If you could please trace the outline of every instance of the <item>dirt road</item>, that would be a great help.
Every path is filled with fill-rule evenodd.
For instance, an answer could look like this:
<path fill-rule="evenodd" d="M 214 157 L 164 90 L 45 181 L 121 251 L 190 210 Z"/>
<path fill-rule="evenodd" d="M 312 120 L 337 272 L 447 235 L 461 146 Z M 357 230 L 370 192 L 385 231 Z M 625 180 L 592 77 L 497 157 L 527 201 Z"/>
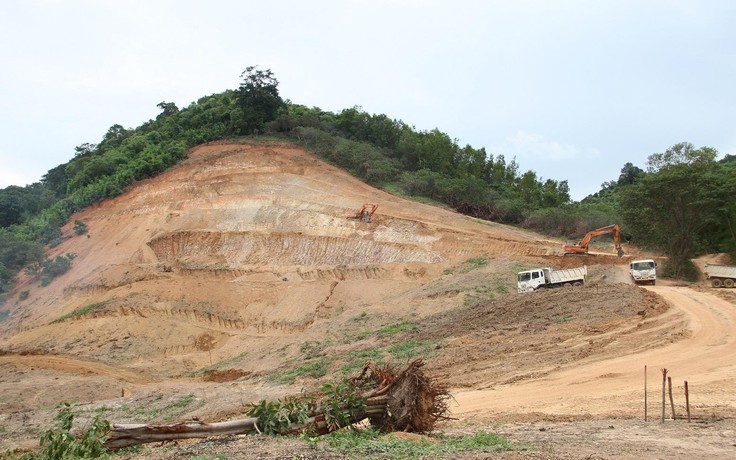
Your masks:
<path fill-rule="evenodd" d="M 667 368 L 672 377 L 677 403 L 676 411 L 683 415 L 684 397 L 681 393 L 684 379 L 688 381 L 691 393 L 691 406 L 696 414 L 718 407 L 734 410 L 733 395 L 736 391 L 736 306 L 710 293 L 698 292 L 688 287 L 648 287 L 673 305 L 661 326 L 664 332 L 671 323 L 686 318 L 690 336 L 661 347 L 642 350 L 633 349 L 627 354 L 598 356 L 588 362 L 582 361 L 540 379 L 511 385 L 500 385 L 491 389 L 460 391 L 454 393 L 458 405 L 453 408 L 454 416 L 463 419 L 505 413 L 513 414 L 534 413 L 579 416 L 631 416 L 644 413 L 644 366 L 648 367 L 648 401 L 650 417 L 661 412 L 661 368 Z"/>

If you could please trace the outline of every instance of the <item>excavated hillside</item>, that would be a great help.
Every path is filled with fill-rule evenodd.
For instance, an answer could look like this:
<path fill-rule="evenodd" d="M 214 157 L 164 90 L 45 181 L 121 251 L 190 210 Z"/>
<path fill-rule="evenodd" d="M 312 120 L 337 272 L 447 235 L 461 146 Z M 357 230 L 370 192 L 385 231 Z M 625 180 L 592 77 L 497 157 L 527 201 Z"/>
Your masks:
<path fill-rule="evenodd" d="M 328 379 L 350 374 L 367 360 L 400 362 L 423 356 L 430 371 L 443 377 L 458 393 L 458 417 L 465 421 L 494 410 L 486 390 L 515 388 L 581 365 L 668 346 L 695 336 L 689 316 L 661 297 L 669 291 L 646 290 L 631 284 L 625 270 L 630 254 L 619 260 L 605 241 L 598 255 L 562 257 L 560 243 L 520 229 L 470 218 L 440 207 L 411 201 L 374 189 L 292 144 L 244 140 L 205 144 L 192 150 L 182 163 L 155 178 L 134 185 L 121 195 L 72 216 L 88 225 L 88 234 L 75 235 L 71 222 L 63 231 L 67 239 L 52 250 L 52 256 L 74 253 L 72 268 L 45 288 L 35 279 L 22 279 L 0 325 L 0 424 L 7 431 L 0 449 L 32 441 L 54 414 L 49 408 L 62 400 L 105 411 L 106 418 L 120 422 L 168 422 L 191 416 L 214 421 L 240 412 L 245 404 L 313 388 Z M 516 294 L 516 271 L 536 267 L 575 267 L 587 264 L 589 275 L 586 287 Z M 344 214 L 366 203 L 379 204 L 371 223 L 346 218 Z M 512 406 L 513 393 L 495 411 L 507 415 L 544 412 L 543 407 Z M 634 410 L 640 402 L 633 400 L 585 410 L 605 414 Z M 549 407 L 549 414 L 576 414 L 576 409 Z M 561 384 L 558 395 L 571 391 Z"/>
<path fill-rule="evenodd" d="M 173 376 L 208 364 L 211 356 L 217 360 L 264 341 L 270 344 L 333 318 L 347 308 L 382 304 L 389 310 L 398 297 L 421 286 L 468 259 L 480 257 L 515 261 L 525 257 L 559 254 L 559 244 L 540 240 L 536 235 L 497 225 L 490 225 L 432 206 L 411 202 L 372 188 L 292 145 L 215 143 L 198 147 L 180 165 L 154 179 L 136 185 L 120 197 L 108 200 L 73 217 L 88 224 L 88 235 L 76 236 L 69 227 L 64 232 L 70 238 L 54 249 L 53 255 L 75 253 L 72 269 L 45 288 L 32 281 L 19 288 L 30 290 L 29 298 L 17 304 L 1 325 L 4 351 L 71 355 L 137 369 L 147 380 Z M 378 203 L 379 209 L 371 223 L 345 218 L 345 212 L 366 202 Z"/>

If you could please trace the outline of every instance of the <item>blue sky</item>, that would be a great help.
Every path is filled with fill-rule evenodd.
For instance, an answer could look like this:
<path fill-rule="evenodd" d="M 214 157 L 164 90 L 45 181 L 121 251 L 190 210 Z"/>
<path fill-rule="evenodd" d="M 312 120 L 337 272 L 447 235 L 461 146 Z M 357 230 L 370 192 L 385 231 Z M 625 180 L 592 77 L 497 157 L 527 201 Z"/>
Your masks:
<path fill-rule="evenodd" d="M 75 145 L 98 142 L 113 123 L 133 128 L 158 115 L 157 103 L 167 101 L 184 108 L 199 97 L 237 88 L 242 70 L 251 65 L 272 70 L 279 80 L 281 96 L 293 102 L 336 112 L 354 106 L 402 120 L 420 130 L 440 129 L 463 146 L 485 147 L 488 153 L 516 159 L 522 172 L 531 169 L 545 179 L 567 180 L 576 201 L 599 190 L 601 183 L 615 178 L 626 161 L 644 168 L 647 156 L 683 141 L 716 148 L 721 155 L 736 154 L 736 2 L 730 0 L 670 1 L 519 0 L 499 1 L 380 0 L 352 1 L 121 0 L 113 2 L 90 0 L 0 0 L 0 84 L 4 101 L 0 110 L 0 187 L 37 182 L 46 171 L 73 158 Z"/>

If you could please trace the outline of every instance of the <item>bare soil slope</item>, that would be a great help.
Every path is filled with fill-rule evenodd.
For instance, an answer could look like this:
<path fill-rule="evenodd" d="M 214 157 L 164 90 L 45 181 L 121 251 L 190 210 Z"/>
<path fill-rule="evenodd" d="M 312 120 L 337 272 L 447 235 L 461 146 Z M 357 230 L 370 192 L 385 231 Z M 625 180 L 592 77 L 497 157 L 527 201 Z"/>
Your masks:
<path fill-rule="evenodd" d="M 559 242 L 507 226 L 472 219 L 441 208 L 410 201 L 376 190 L 290 144 L 248 142 L 211 143 L 194 149 L 182 164 L 76 216 L 90 227 L 88 235 L 77 236 L 67 227 L 68 238 L 53 254 L 76 253 L 72 269 L 45 288 L 28 279 L 17 290 L 30 290 L 29 298 L 6 303 L 9 316 L 0 323 L 0 425 L 5 430 L 0 449 L 32 444 L 53 415 L 52 406 L 62 400 L 77 403 L 81 418 L 99 413 L 116 422 L 167 422 L 193 416 L 212 421 L 238 415 L 246 404 L 315 388 L 322 382 L 357 370 L 365 360 L 400 361 L 423 355 L 431 371 L 444 377 L 455 389 L 455 429 L 505 422 L 573 421 L 640 416 L 644 368 L 667 367 L 698 386 L 700 398 L 694 400 L 700 416 L 733 417 L 735 384 L 734 299 L 687 287 L 640 288 L 630 284 L 624 268 L 629 256 L 619 260 L 605 242 L 589 257 L 561 257 Z M 515 272 L 537 266 L 565 267 L 587 264 L 590 271 L 586 287 L 524 294 L 515 293 Z M 367 202 L 380 204 L 372 224 L 348 219 L 343 215 Z M 523 429 L 508 429 L 524 440 Z"/>

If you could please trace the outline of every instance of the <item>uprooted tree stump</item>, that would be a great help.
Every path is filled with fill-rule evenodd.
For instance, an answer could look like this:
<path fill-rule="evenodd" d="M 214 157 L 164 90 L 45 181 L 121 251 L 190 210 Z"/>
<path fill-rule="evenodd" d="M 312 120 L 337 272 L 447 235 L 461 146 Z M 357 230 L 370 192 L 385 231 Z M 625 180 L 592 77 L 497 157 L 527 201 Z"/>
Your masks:
<path fill-rule="evenodd" d="M 305 432 L 322 435 L 361 421 L 367 418 L 374 427 L 384 432 L 401 431 L 423 433 L 432 431 L 437 420 L 448 420 L 448 402 L 451 397 L 447 386 L 424 374 L 422 360 L 415 360 L 399 371 L 388 365 L 379 367 L 371 363 L 366 364 L 359 375 L 342 383 L 358 397 L 349 396 L 342 399 L 337 391 L 330 394 L 331 399 L 316 403 L 310 398 L 288 400 L 288 404 L 263 402 L 259 405 L 253 405 L 250 412 L 259 414 L 252 418 L 213 423 L 205 423 L 198 421 L 167 425 L 127 424 L 113 424 L 105 445 L 109 448 L 118 448 L 144 443 L 235 434 L 255 434 L 264 432 L 276 434 L 291 434 Z M 278 418 L 278 424 L 269 419 L 269 411 Z M 293 416 L 300 409 L 300 414 Z"/>

